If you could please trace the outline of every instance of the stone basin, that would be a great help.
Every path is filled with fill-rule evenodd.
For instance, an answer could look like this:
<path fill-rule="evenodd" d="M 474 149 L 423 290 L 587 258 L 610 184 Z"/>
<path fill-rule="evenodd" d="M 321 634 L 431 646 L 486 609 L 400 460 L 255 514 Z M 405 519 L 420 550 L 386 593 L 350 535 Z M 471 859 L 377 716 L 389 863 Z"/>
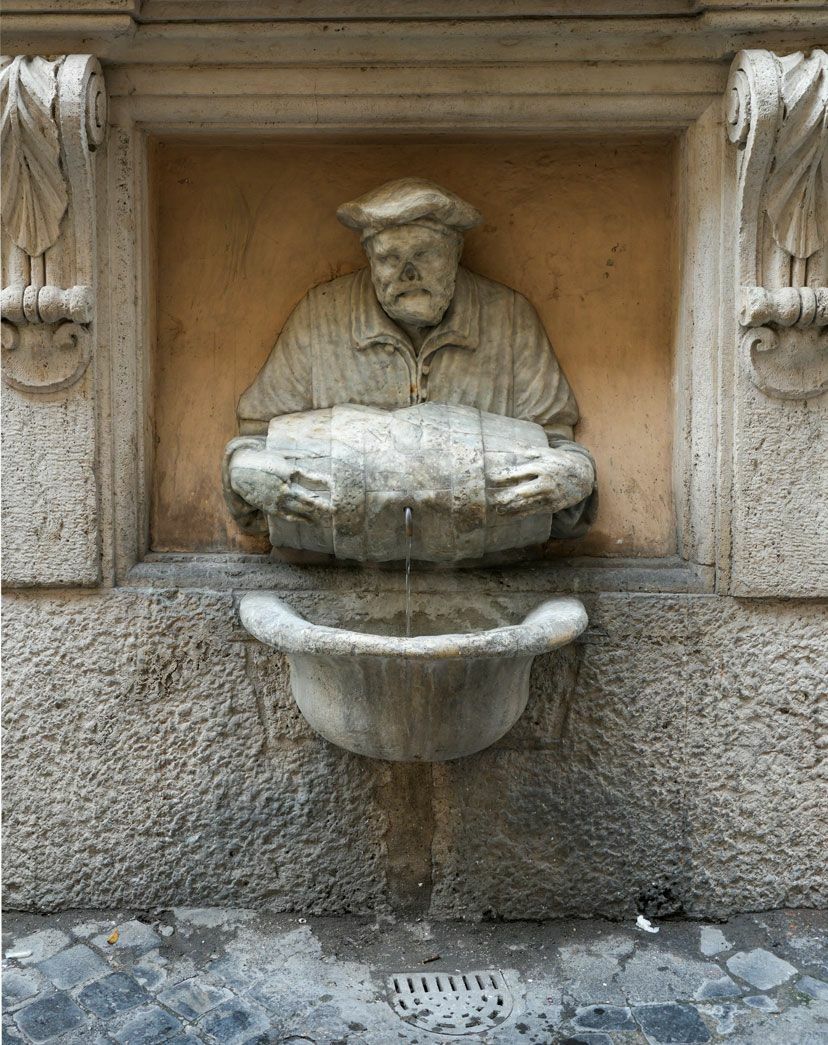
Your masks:
<path fill-rule="evenodd" d="M 446 761 L 479 752 L 502 737 L 522 715 L 528 701 L 530 668 L 535 657 L 569 643 L 585 630 L 589 619 L 580 601 L 570 597 L 548 599 L 523 616 L 504 598 L 464 607 L 462 601 L 415 597 L 412 607 L 412 637 L 406 637 L 405 609 L 387 597 L 355 611 L 356 596 L 329 597 L 327 604 L 314 606 L 306 618 L 274 593 L 245 594 L 240 605 L 241 620 L 252 636 L 288 654 L 294 699 L 311 727 L 334 744 L 360 755 L 395 761 Z"/>

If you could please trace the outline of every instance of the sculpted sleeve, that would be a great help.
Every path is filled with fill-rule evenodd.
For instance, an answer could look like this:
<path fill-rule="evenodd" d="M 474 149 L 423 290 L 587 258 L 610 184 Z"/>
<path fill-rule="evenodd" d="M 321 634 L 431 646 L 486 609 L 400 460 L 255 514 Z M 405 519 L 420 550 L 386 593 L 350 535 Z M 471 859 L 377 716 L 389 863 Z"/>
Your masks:
<path fill-rule="evenodd" d="M 268 523 L 260 509 L 244 500 L 232 487 L 230 470 L 233 454 L 239 449 L 264 449 L 266 439 L 262 436 L 242 436 L 231 440 L 226 446 L 222 463 L 222 490 L 226 505 L 241 530 L 246 533 L 254 535 L 262 535 L 268 533 Z"/>
<path fill-rule="evenodd" d="M 573 430 L 579 419 L 579 409 L 573 393 L 560 367 L 538 316 L 531 304 L 520 295 L 516 293 L 513 320 L 514 412 L 516 417 L 530 420 L 542 426 L 547 434 L 549 445 L 557 449 L 586 456 L 595 472 L 594 460 L 586 449 L 574 441 Z M 597 488 L 593 490 L 588 498 L 555 514 L 550 536 L 557 538 L 582 537 L 594 521 L 598 503 Z"/>
<path fill-rule="evenodd" d="M 231 486 L 231 468 L 233 455 L 238 449 L 263 449 L 269 421 L 276 416 L 312 408 L 312 374 L 309 344 L 311 334 L 309 302 L 304 298 L 288 319 L 270 355 L 251 386 L 242 394 L 237 408 L 240 436 L 230 441 L 225 449 L 222 467 L 222 485 L 225 502 L 239 527 L 246 533 L 263 534 L 268 532 L 267 520 L 258 508 L 246 502 Z"/>
<path fill-rule="evenodd" d="M 312 336 L 310 307 L 306 296 L 290 315 L 270 355 L 254 381 L 240 398 L 237 411 L 240 435 L 266 434 L 269 421 L 275 416 L 312 409 L 313 405 L 310 342 Z"/>

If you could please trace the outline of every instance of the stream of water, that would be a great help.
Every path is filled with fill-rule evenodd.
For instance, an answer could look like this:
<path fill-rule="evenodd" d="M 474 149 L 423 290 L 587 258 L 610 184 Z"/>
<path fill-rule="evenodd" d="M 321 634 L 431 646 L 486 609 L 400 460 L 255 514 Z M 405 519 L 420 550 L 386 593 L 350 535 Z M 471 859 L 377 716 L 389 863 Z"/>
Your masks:
<path fill-rule="evenodd" d="M 411 582 L 410 578 L 411 560 L 411 554 L 413 535 L 413 513 L 411 507 L 405 507 L 404 512 L 404 523 L 406 542 L 405 590 L 405 633 L 406 637 L 411 637 Z"/>

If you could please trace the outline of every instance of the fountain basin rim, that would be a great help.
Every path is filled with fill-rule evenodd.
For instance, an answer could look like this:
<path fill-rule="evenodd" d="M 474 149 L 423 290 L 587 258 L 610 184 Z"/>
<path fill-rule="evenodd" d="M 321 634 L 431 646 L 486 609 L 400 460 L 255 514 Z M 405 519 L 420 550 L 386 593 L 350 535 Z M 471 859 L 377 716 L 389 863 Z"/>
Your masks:
<path fill-rule="evenodd" d="M 570 596 L 548 599 L 536 607 L 518 624 L 500 626 L 478 631 L 407 637 L 387 636 L 316 624 L 306 619 L 276 594 L 267 592 L 251 592 L 242 597 L 239 610 L 243 626 L 259 640 L 290 654 L 356 657 L 389 657 L 422 660 L 477 658 L 529 657 L 551 651 L 572 641 L 587 628 L 588 618 L 581 601 Z"/>

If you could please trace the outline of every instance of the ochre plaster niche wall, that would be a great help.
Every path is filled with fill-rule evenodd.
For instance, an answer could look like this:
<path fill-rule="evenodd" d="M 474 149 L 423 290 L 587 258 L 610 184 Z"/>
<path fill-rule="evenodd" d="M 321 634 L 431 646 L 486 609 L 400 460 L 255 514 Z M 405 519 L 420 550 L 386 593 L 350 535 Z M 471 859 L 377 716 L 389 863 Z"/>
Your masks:
<path fill-rule="evenodd" d="M 294 142 L 237 146 L 158 143 L 155 152 L 158 329 L 154 372 L 155 444 L 151 547 L 163 551 L 269 550 L 266 543 L 241 536 L 225 509 L 220 493 L 219 464 L 224 443 L 236 432 L 234 406 L 268 354 L 288 314 L 310 287 L 362 266 L 364 260 L 357 236 L 336 222 L 335 207 L 390 178 L 411 175 L 431 178 L 467 198 L 484 213 L 485 225 L 467 236 L 464 265 L 523 292 L 538 310 L 578 398 L 584 418 L 576 434 L 597 459 L 601 502 L 597 524 L 587 540 L 550 544 L 550 553 L 658 556 L 674 552 L 671 482 L 673 223 L 672 218 L 673 144 L 665 140 L 623 140 L 607 142 L 575 141 L 316 145 Z"/>

